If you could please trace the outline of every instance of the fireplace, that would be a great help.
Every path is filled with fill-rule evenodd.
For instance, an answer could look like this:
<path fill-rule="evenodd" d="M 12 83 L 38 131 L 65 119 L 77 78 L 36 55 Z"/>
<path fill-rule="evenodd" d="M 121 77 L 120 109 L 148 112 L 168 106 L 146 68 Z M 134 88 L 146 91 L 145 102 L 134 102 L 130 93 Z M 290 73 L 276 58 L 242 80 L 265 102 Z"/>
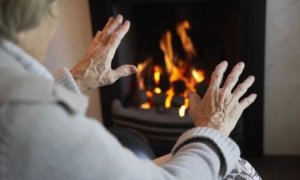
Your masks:
<path fill-rule="evenodd" d="M 144 1 L 140 0 L 118 1 L 102 1 L 90 0 L 93 26 L 94 32 L 102 28 L 109 16 L 123 15 L 132 22 L 132 29 L 122 43 L 113 62 L 115 67 L 121 64 L 134 64 L 138 66 L 139 72 L 136 76 L 122 79 L 112 86 L 101 88 L 102 110 L 106 126 L 118 125 L 133 128 L 145 135 L 158 155 L 168 152 L 179 135 L 187 129 L 194 126 L 186 112 L 188 106 L 187 91 L 196 91 L 201 95 L 203 95 L 209 82 L 210 75 L 216 64 L 225 59 L 229 61 L 231 66 L 242 59 L 246 64 L 247 68 L 242 79 L 251 74 L 256 75 L 256 83 L 250 91 L 256 92 L 260 96 L 255 104 L 245 112 L 231 136 L 239 145 L 244 155 L 251 156 L 262 156 L 263 102 L 264 46 L 265 6 L 265 1 L 227 0 L 191 0 L 187 1 L 173 0 L 166 0 Z"/>

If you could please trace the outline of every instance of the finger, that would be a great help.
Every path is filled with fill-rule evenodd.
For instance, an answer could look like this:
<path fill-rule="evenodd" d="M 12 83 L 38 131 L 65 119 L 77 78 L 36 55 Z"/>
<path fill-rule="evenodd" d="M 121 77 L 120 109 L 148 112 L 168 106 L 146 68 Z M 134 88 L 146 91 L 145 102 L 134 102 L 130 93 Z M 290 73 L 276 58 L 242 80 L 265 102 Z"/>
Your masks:
<path fill-rule="evenodd" d="M 253 84 L 255 80 L 255 77 L 253 76 L 249 76 L 243 83 L 239 84 L 237 88 L 234 90 L 233 94 L 234 98 L 238 99 L 242 97 Z"/>
<path fill-rule="evenodd" d="M 238 81 L 239 77 L 243 71 L 245 66 L 246 65 L 242 62 L 241 62 L 234 66 L 234 67 L 231 72 L 226 79 L 225 84 L 224 82 L 224 86 L 223 88 L 226 93 L 231 93 L 232 90 L 235 86 Z"/>
<path fill-rule="evenodd" d="M 100 31 L 98 31 L 96 35 L 92 41 L 92 42 L 89 49 L 91 50 L 92 49 L 99 43 L 99 40 L 101 36 L 102 32 Z"/>
<path fill-rule="evenodd" d="M 107 27 L 103 29 L 103 36 L 102 34 L 101 39 L 105 42 L 109 39 L 112 34 L 122 25 L 123 20 L 123 16 L 119 15 L 118 15 L 114 21 L 109 24 L 108 25 Z"/>
<path fill-rule="evenodd" d="M 218 89 L 222 81 L 224 72 L 225 72 L 228 66 L 228 62 L 226 61 L 224 61 L 222 62 L 216 66 L 216 67 L 213 73 L 212 74 L 211 81 L 208 89 L 213 90 L 214 90 Z"/>
<path fill-rule="evenodd" d="M 125 23 L 115 32 L 113 34 L 110 38 L 108 43 L 109 55 L 114 56 L 115 53 L 122 40 L 129 30 L 130 26 L 130 22 L 129 21 L 125 21 Z M 113 59 L 111 58 L 110 58 L 111 60 Z"/>
<path fill-rule="evenodd" d="M 136 66 L 130 65 L 123 65 L 121 66 L 116 69 L 112 71 L 112 75 L 113 75 L 115 81 L 123 77 L 125 77 L 133 74 L 137 72 L 137 70 Z"/>
<path fill-rule="evenodd" d="M 95 37 L 94 38 L 94 39 L 97 43 L 100 39 L 102 32 L 103 31 L 98 31 Z"/>
<path fill-rule="evenodd" d="M 240 105 L 243 110 L 250 106 L 256 99 L 257 98 L 257 94 L 252 94 L 242 100 L 240 103 Z"/>
<path fill-rule="evenodd" d="M 110 17 L 108 21 L 104 27 L 103 30 L 106 29 L 111 26 L 114 21 L 115 21 L 115 18 L 114 17 Z"/>

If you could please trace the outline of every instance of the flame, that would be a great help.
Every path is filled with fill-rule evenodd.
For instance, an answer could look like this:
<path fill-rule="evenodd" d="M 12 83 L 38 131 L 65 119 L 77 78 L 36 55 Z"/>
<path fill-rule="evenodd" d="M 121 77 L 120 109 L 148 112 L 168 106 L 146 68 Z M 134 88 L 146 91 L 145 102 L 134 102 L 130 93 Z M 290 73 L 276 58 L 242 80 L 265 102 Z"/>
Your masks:
<path fill-rule="evenodd" d="M 201 70 L 198 70 L 192 69 L 192 74 L 197 83 L 200 83 L 205 80 L 205 72 Z"/>
<path fill-rule="evenodd" d="M 169 78 L 171 83 L 172 82 L 179 80 L 185 79 L 181 72 L 181 69 L 177 67 L 176 66 L 173 61 L 174 59 L 174 55 L 172 43 L 172 35 L 170 31 L 167 31 L 160 41 L 160 47 L 162 51 L 164 54 L 164 58 L 167 71 L 169 74 L 170 78 Z"/>
<path fill-rule="evenodd" d="M 170 73 L 172 72 L 174 66 L 172 61 L 173 61 L 174 56 L 173 53 L 172 39 L 172 35 L 170 31 L 167 31 L 165 35 L 162 38 L 160 42 L 160 47 L 164 54 L 164 58 L 166 66 L 167 72 Z"/>
<path fill-rule="evenodd" d="M 166 93 L 167 96 L 165 100 L 165 106 L 166 108 L 170 108 L 171 107 L 171 103 L 173 98 L 175 94 L 174 89 L 172 88 L 170 88 Z"/>
<path fill-rule="evenodd" d="M 137 67 L 137 77 L 138 87 L 140 90 L 144 90 L 145 89 L 144 84 L 144 79 L 142 74 L 143 72 L 150 63 L 151 61 L 150 59 L 146 59 L 143 63 L 139 63 Z"/>
<path fill-rule="evenodd" d="M 155 67 L 154 65 L 154 75 L 153 73 L 155 84 L 158 85 L 159 85 L 160 80 L 161 70 L 160 66 L 156 65 Z"/>
<path fill-rule="evenodd" d="M 189 21 L 186 20 L 178 24 L 176 30 L 177 28 L 177 33 L 179 36 L 181 40 L 183 48 L 186 54 L 188 55 L 189 59 L 190 60 L 197 55 L 192 41 L 190 37 L 188 36 L 187 31 L 188 30 L 191 28 Z"/>

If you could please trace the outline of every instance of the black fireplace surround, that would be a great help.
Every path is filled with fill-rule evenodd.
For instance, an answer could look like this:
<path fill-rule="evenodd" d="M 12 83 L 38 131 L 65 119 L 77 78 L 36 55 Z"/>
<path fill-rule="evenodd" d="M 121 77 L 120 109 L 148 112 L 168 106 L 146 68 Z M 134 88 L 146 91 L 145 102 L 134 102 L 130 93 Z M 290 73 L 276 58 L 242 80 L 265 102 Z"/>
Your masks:
<path fill-rule="evenodd" d="M 208 53 L 214 53 L 214 58 L 207 66 L 208 72 L 211 72 L 214 66 L 223 59 L 227 59 L 231 65 L 241 60 L 246 63 L 246 68 L 242 79 L 251 74 L 256 77 L 256 82 L 249 91 L 257 93 L 258 97 L 255 103 L 245 111 L 239 126 L 242 126 L 242 133 L 238 136 L 242 136 L 243 142 L 241 148 L 244 156 L 251 157 L 263 156 L 263 119 L 264 65 L 265 27 L 265 8 L 266 4 L 265 0 L 125 0 L 90 0 L 90 6 L 93 30 L 94 34 L 103 27 L 110 16 L 114 16 L 121 14 L 132 21 L 132 28 L 122 43 L 111 66 L 116 67 L 122 64 L 137 64 L 137 60 L 141 59 L 149 50 L 158 44 L 157 39 L 153 35 L 163 28 L 168 28 L 181 18 L 197 19 L 201 20 L 205 26 L 203 32 L 207 31 L 206 35 L 206 40 L 200 37 L 199 49 L 210 49 L 206 51 L 201 51 L 204 59 Z M 132 91 L 133 77 L 121 79 L 112 86 L 102 87 L 100 91 L 103 116 L 105 126 L 110 127 L 114 125 L 112 114 L 112 103 L 115 99 L 119 99 L 121 103 L 127 104 L 129 95 Z M 220 33 L 223 27 L 230 27 L 222 30 L 229 35 L 222 35 L 223 39 L 218 39 L 214 43 L 223 43 L 224 47 L 220 47 L 210 44 L 214 36 L 213 32 Z M 221 14 L 222 18 L 233 17 L 235 24 L 238 24 L 238 28 L 231 28 L 228 24 L 226 20 L 220 20 L 214 11 L 207 10 L 213 8 Z M 211 23 L 208 21 L 213 21 L 216 25 L 209 27 Z M 140 32 L 152 27 L 150 31 Z M 156 20 L 161 21 L 155 25 Z M 214 28 L 211 32 L 208 28 Z M 149 41 L 154 38 L 154 42 Z M 178 16 L 177 19 L 172 17 Z"/>

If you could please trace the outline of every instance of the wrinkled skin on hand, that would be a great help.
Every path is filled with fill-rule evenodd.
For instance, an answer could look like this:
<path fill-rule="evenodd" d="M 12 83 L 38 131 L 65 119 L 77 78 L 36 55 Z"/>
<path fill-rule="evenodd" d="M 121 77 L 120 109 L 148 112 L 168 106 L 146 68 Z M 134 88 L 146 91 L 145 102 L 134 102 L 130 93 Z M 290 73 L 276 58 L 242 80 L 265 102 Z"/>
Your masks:
<path fill-rule="evenodd" d="M 121 41 L 124 37 L 128 31 L 130 27 L 130 22 L 128 21 L 123 22 L 123 17 L 120 15 L 115 18 L 111 17 L 108 21 L 102 32 L 99 31 L 93 40 L 90 46 L 86 55 L 78 64 L 74 66 L 71 72 L 81 90 L 91 89 L 103 86 L 112 84 L 120 78 L 136 73 L 137 69 L 134 65 L 125 65 L 121 66 L 114 70 L 111 67 L 112 60 L 119 45 Z"/>
<path fill-rule="evenodd" d="M 195 93 L 190 93 L 190 109 L 189 113 L 196 127 L 208 127 L 213 128 L 228 136 L 235 126 L 237 122 L 244 110 L 254 102 L 257 96 L 256 94 L 252 94 L 248 96 L 241 99 L 241 98 L 247 91 L 251 87 L 255 80 L 254 76 L 249 76 L 244 82 L 240 84 L 234 89 L 243 70 L 245 65 L 242 61 L 236 65 L 228 76 L 222 88 L 220 88 L 224 73 L 228 67 L 228 63 L 224 61 L 217 66 L 212 74 L 211 81 L 206 93 L 202 99 Z"/>

